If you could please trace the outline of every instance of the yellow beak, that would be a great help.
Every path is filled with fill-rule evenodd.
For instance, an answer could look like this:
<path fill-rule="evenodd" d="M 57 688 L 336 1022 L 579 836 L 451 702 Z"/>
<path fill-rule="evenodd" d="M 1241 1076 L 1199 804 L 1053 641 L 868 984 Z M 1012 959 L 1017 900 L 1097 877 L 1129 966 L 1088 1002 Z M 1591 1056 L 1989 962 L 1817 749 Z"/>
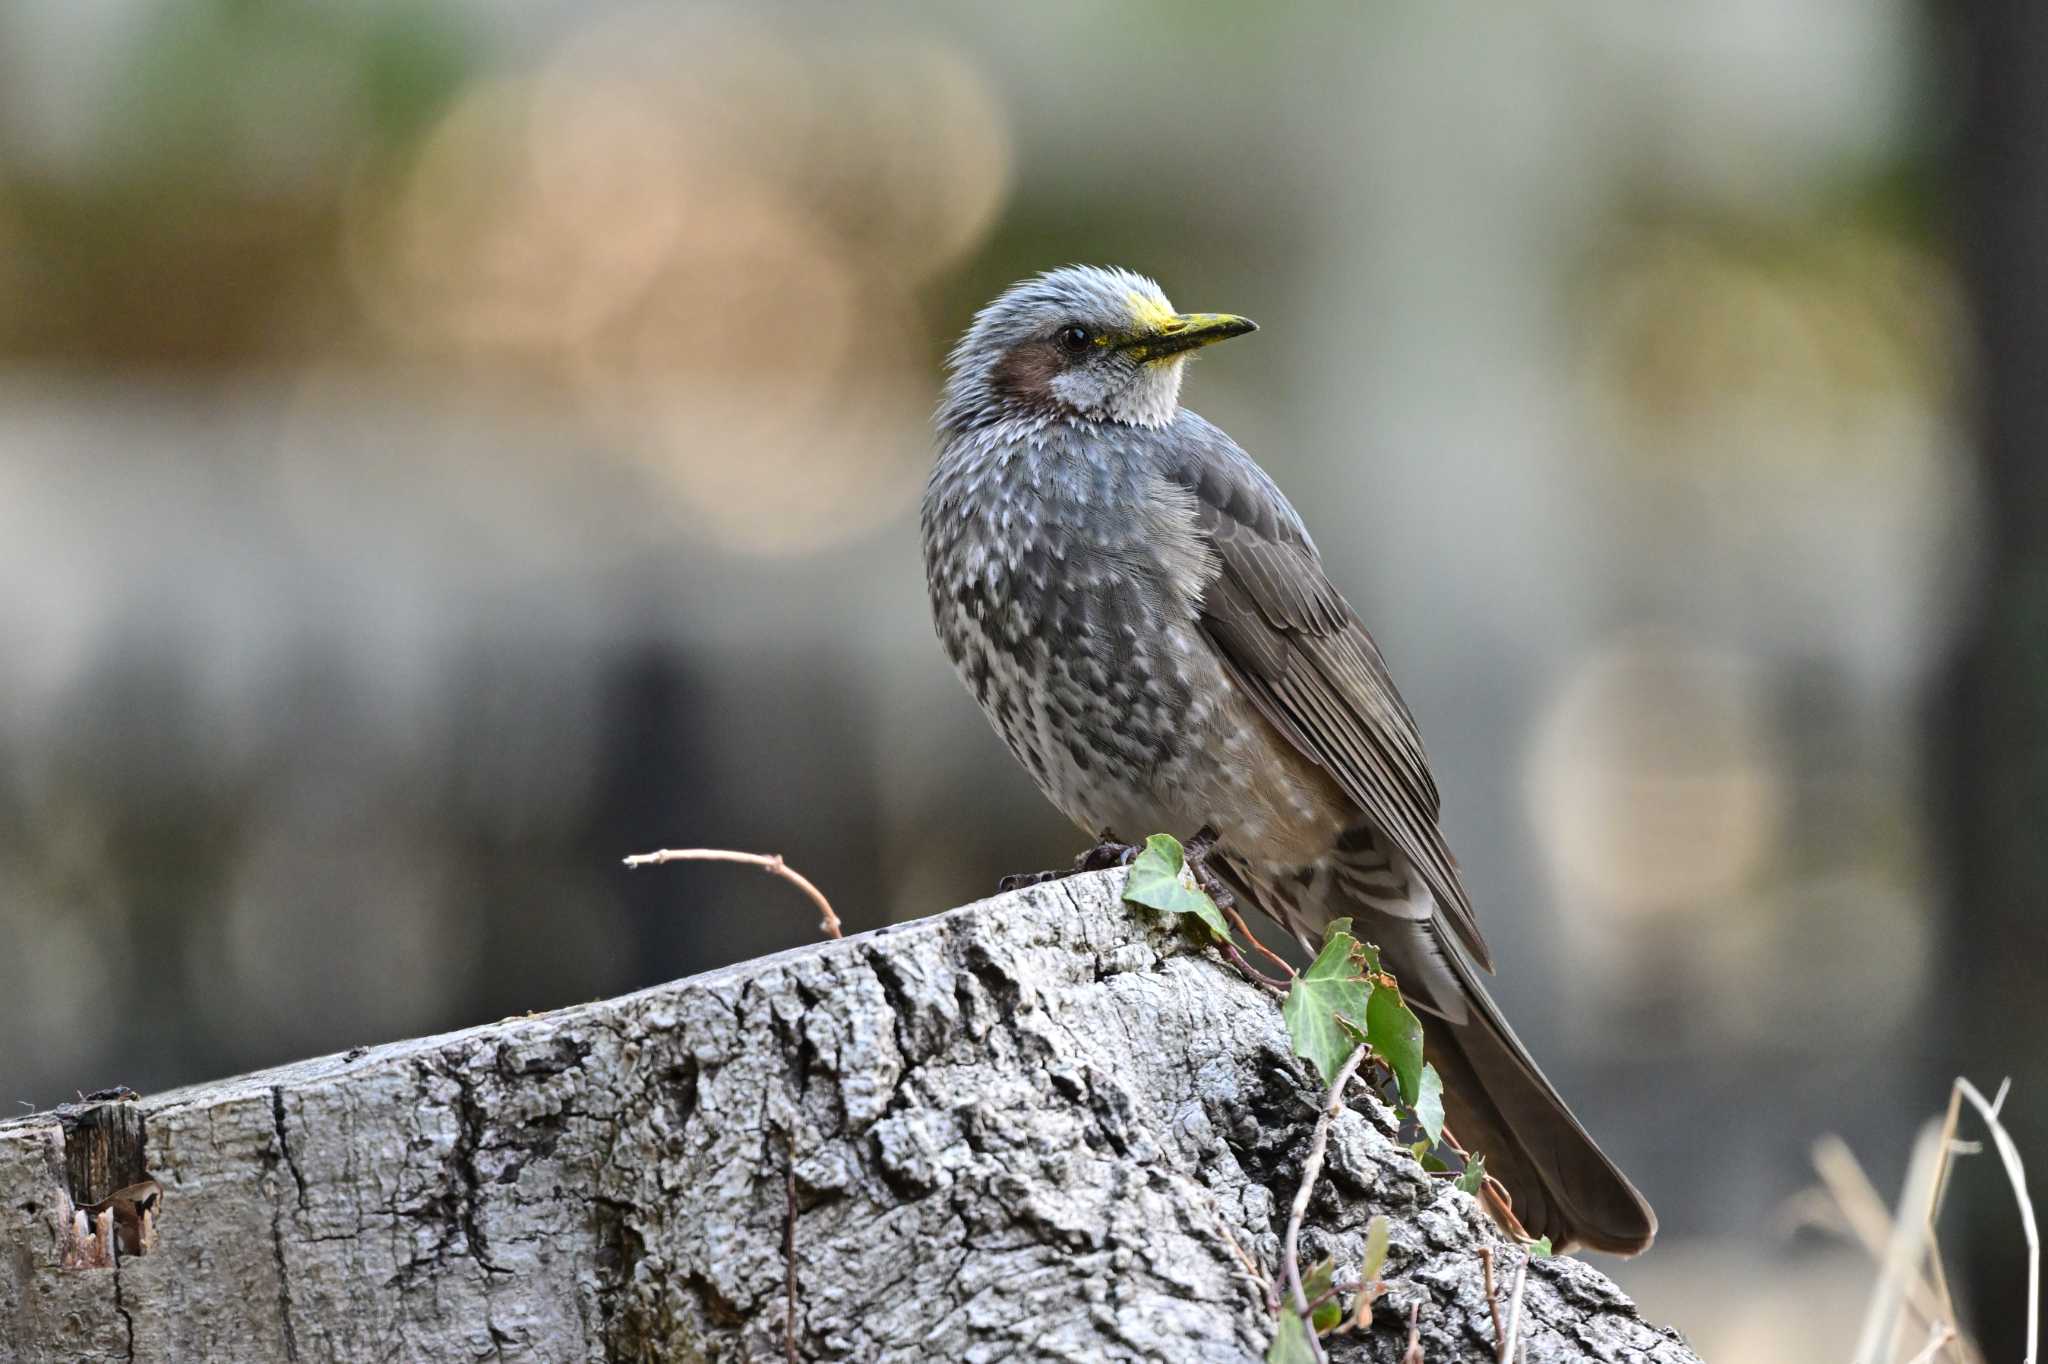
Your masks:
<path fill-rule="evenodd" d="M 1173 315 L 1148 332 L 1135 337 L 1118 347 L 1123 352 L 1141 361 L 1152 361 L 1256 331 L 1258 325 L 1246 317 L 1219 313 L 1189 313 Z"/>

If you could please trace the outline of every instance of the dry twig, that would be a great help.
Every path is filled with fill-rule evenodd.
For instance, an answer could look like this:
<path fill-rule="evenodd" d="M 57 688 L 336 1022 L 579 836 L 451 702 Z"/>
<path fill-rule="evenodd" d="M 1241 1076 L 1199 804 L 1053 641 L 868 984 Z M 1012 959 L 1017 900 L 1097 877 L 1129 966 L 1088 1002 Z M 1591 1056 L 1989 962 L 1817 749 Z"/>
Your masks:
<path fill-rule="evenodd" d="M 1938 1181 L 1939 1167 L 1946 1159 L 1938 1122 L 1925 1123 L 1917 1137 L 1895 1217 L 1878 1256 L 1880 1270 L 1852 1358 L 1858 1364 L 1877 1364 L 1893 1355 L 1892 1346 L 1907 1299 L 1930 1295 L 1918 1273 L 1931 1229 L 1927 1221 L 1915 1213 L 1928 1205 Z M 1930 1307 L 1916 1301 L 1915 1305 L 1931 1322 L 1937 1318 Z"/>
<path fill-rule="evenodd" d="M 1228 942 L 1218 944 L 1223 955 L 1244 976 L 1253 983 L 1272 994 L 1284 998 L 1288 992 L 1288 985 L 1257 970 L 1234 945 Z"/>
<path fill-rule="evenodd" d="M 1925 1216 L 1929 1228 L 1927 1266 L 1933 1280 L 1933 1291 L 1940 1305 L 1941 1321 L 1950 1327 L 1949 1338 L 1961 1342 L 1959 1352 L 1965 1361 L 1975 1358 L 1976 1352 L 1973 1344 L 1962 1338 L 1959 1325 L 1960 1317 L 1954 1302 L 1947 1276 L 1936 1224 L 1950 1174 L 1954 1167 L 1953 1156 L 1967 1150 L 1973 1153 L 1980 1149 L 1975 1143 L 1965 1144 L 1956 1141 L 1962 1101 L 1961 1091 L 1952 1085 L 1949 1103 L 1941 1131 L 1942 1162 Z"/>
<path fill-rule="evenodd" d="M 1219 907 L 1234 928 L 1245 937 L 1258 952 L 1279 967 L 1285 977 L 1290 978 L 1297 974 L 1293 966 L 1264 944 L 1251 929 L 1233 903 L 1225 904 L 1219 902 Z"/>
<path fill-rule="evenodd" d="M 1952 1341 L 1957 1339 L 1955 1331 L 1946 1322 L 1935 1322 L 1930 1329 L 1928 1338 L 1922 1349 L 1909 1360 L 1906 1364 L 1933 1364 L 1940 1352 Z"/>
<path fill-rule="evenodd" d="M 1326 1154 L 1332 1121 L 1342 1108 L 1344 1090 L 1369 1050 L 1361 1043 L 1348 1057 L 1329 1086 L 1319 1115 L 1299 1186 L 1292 1204 L 1284 1243 L 1283 1260 L 1289 1298 L 1296 1312 L 1308 1326 L 1308 1336 L 1318 1359 L 1326 1358 L 1312 1323 L 1300 1275 L 1298 1240 L 1303 1218 Z"/>
<path fill-rule="evenodd" d="M 1523 1297 L 1530 1257 L 1525 1254 L 1515 1276 L 1511 1297 L 1506 1337 L 1498 1340 L 1497 1361 L 1501 1364 L 1511 1364 L 1515 1356 L 1515 1349 L 1521 1325 Z"/>
<path fill-rule="evenodd" d="M 757 866 L 794 884 L 810 898 L 823 915 L 819 928 L 828 936 L 835 939 L 842 937 L 840 921 L 826 898 L 813 883 L 787 864 L 780 854 L 771 855 L 716 849 L 664 849 L 653 852 L 628 856 L 623 861 L 628 868 L 635 868 L 677 861 L 725 861 Z"/>
<path fill-rule="evenodd" d="M 1838 1136 L 1828 1135 L 1816 1141 L 1811 1159 L 1828 1195 L 1850 1231 L 1876 1262 L 1883 1263 L 1892 1235 L 1892 1217 L 1849 1147 Z M 1903 1281 L 1904 1290 L 1917 1316 L 1925 1323 L 1943 1319 L 1942 1300 L 1915 1269 L 1910 1269 Z"/>
<path fill-rule="evenodd" d="M 1483 1285 L 1492 1321 L 1497 1348 L 1504 1339 L 1503 1327 L 1494 1279 L 1492 1249 L 1488 1246 L 1482 1246 L 1477 1250 L 1482 1266 Z"/>
<path fill-rule="evenodd" d="M 1376 1280 L 1358 1285 L 1352 1311 L 1344 1321 L 1329 1333 L 1334 1336 L 1341 1336 L 1369 1327 L 1374 1303 L 1386 1292 L 1384 1281 Z"/>
<path fill-rule="evenodd" d="M 1280 1306 L 1279 1297 L 1270 1279 L 1237 1240 L 1215 1204 L 1213 1196 L 1204 1186 L 1192 1186 L 1203 1201 L 1214 1228 L 1229 1247 L 1241 1268 L 1241 1274 L 1247 1281 L 1260 1290 L 1269 1312 L 1277 1313 Z"/>
<path fill-rule="evenodd" d="M 2035 1364 L 2039 1357 L 2040 1240 L 2037 1223 L 2018 1149 L 1999 1119 L 2010 1081 L 1989 1101 L 1966 1078 L 1956 1079 L 1943 1118 L 1926 1123 L 1919 1133 L 1895 1213 L 1888 1209 L 1846 1144 L 1831 1135 L 1816 1143 L 1813 1162 L 1840 1221 L 1877 1261 L 1879 1270 L 1854 1357 L 1858 1364 L 1878 1364 L 1913 1347 L 1900 1341 L 1908 1309 L 1927 1331 L 1908 1364 L 1929 1364 L 1945 1356 L 1971 1364 L 1982 1359 L 1973 1342 L 1962 1331 L 1943 1262 L 1937 1223 L 1957 1155 L 1980 1152 L 1984 1144 L 1955 1139 L 1962 1107 L 1966 1101 L 1984 1121 L 2012 1189 L 2028 1249 L 2028 1313 L 2025 1364 Z"/>
<path fill-rule="evenodd" d="M 2027 1188 L 2023 1166 L 2016 1145 L 1999 1120 L 1999 1113 L 2010 1086 L 2009 1080 L 2002 1084 L 1994 1101 L 1988 1102 L 1968 1080 L 1958 1076 L 1954 1087 L 1977 1111 L 1987 1126 L 2014 1194 L 2028 1248 L 2028 1305 L 2027 1340 L 2024 1364 L 2037 1364 L 2040 1312 L 2041 1246 L 2034 1210 Z"/>

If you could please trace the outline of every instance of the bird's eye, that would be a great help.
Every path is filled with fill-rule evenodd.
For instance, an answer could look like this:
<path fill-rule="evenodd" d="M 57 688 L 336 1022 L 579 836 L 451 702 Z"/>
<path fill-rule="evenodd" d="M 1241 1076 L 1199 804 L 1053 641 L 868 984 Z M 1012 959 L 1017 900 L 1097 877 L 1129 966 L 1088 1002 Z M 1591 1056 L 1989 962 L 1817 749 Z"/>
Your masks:
<path fill-rule="evenodd" d="M 1061 331 L 1058 338 L 1061 348 L 1069 354 L 1078 355 L 1087 349 L 1092 339 L 1091 334 L 1087 328 L 1079 325 L 1071 325 Z"/>

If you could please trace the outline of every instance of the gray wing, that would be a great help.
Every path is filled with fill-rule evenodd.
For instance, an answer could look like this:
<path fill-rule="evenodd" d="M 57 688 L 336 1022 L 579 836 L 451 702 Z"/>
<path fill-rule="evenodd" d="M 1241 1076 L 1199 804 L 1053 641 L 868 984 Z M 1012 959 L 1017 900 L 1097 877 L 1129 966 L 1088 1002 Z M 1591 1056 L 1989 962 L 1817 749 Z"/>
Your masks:
<path fill-rule="evenodd" d="M 1201 443 L 1171 476 L 1196 496 L 1198 522 L 1215 552 L 1220 571 L 1202 601 L 1201 625 L 1235 677 L 1271 722 L 1306 755 L 1318 762 L 1424 880 L 1455 935 L 1483 969 L 1493 965 L 1438 821 L 1440 801 L 1416 725 L 1369 633 L 1323 571 L 1318 554 L 1295 512 L 1269 478 L 1235 446 Z"/>

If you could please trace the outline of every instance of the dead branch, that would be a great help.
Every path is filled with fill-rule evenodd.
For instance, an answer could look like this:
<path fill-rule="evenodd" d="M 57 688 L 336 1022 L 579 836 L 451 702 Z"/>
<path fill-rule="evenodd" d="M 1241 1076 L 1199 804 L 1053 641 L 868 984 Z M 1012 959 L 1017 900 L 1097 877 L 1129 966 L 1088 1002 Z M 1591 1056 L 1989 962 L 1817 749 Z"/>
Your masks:
<path fill-rule="evenodd" d="M 627 856 L 623 862 L 628 868 L 636 868 L 678 861 L 723 861 L 757 866 L 794 884 L 810 898 L 822 914 L 820 928 L 829 938 L 842 938 L 841 922 L 823 893 L 809 880 L 787 864 L 781 854 L 769 855 L 718 849 L 664 849 L 653 852 Z"/>
<path fill-rule="evenodd" d="M 1284 1243 L 1283 1260 L 1290 1301 L 1308 1327 L 1308 1335 L 1318 1360 L 1326 1357 L 1312 1324 L 1300 1275 L 1298 1242 L 1302 1221 L 1326 1155 L 1330 1128 L 1335 1117 L 1342 1109 L 1345 1088 L 1368 1053 L 1368 1047 L 1361 1043 L 1348 1057 L 1329 1086 L 1316 1125 L 1298 1189 L 1292 1204 Z"/>

